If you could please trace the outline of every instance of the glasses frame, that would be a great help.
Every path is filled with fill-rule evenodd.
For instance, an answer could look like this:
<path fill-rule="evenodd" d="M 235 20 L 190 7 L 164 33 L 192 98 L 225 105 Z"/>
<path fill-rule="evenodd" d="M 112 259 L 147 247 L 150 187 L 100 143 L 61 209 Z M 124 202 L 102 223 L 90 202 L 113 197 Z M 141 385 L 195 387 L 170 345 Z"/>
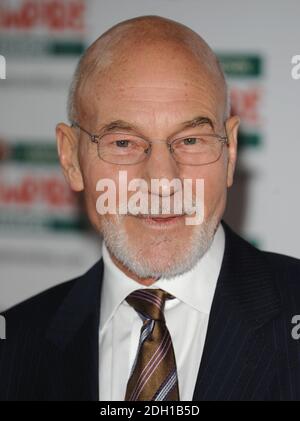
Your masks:
<path fill-rule="evenodd" d="M 172 144 L 177 140 L 185 137 L 185 136 L 174 139 L 170 142 L 166 143 L 170 151 L 171 155 L 175 162 L 179 163 L 181 165 L 196 166 L 200 166 L 209 165 L 214 163 L 218 161 L 222 155 L 224 145 L 228 145 L 228 136 L 223 136 L 213 133 L 205 134 L 205 136 L 210 136 L 220 141 L 222 145 L 222 148 L 220 154 L 216 160 L 207 163 L 199 164 L 185 164 L 180 162 L 175 159 L 172 148 Z M 98 134 L 93 134 L 88 131 L 84 128 L 77 122 L 72 120 L 71 125 L 72 128 L 77 128 L 82 131 L 89 136 L 92 143 L 100 144 L 101 138 L 110 133 L 104 133 L 100 135 Z M 153 143 L 165 143 L 165 141 L 161 140 L 150 141 L 142 137 L 143 136 L 135 135 L 142 139 L 149 144 L 150 153 L 148 155 L 148 149 L 146 153 L 144 158 L 134 163 L 125 164 L 125 163 L 120 164 L 107 161 L 100 156 L 98 151 L 98 157 L 105 162 L 110 163 L 116 165 L 135 165 L 144 161 L 148 157 L 149 157 L 151 152 Z M 122 132 L 114 132 L 114 134 L 121 134 L 125 135 L 130 133 Z M 224 124 L 225 133 L 226 131 L 225 122 Z"/>

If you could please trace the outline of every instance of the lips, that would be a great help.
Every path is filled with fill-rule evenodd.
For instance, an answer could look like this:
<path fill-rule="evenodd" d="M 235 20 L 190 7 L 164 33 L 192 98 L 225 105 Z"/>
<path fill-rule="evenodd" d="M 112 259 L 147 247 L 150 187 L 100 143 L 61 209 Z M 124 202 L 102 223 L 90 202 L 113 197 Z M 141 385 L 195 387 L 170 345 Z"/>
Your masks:
<path fill-rule="evenodd" d="M 179 217 L 178 214 L 177 216 L 161 217 L 148 217 L 151 219 L 157 222 L 165 222 L 170 221 L 174 219 Z"/>
<path fill-rule="evenodd" d="M 179 217 L 184 215 L 182 214 L 161 214 L 157 215 L 153 214 L 138 214 L 137 217 L 142 218 L 162 219 L 169 219 Z"/>
<path fill-rule="evenodd" d="M 145 222 L 157 224 L 166 224 L 171 223 L 177 221 L 181 218 L 185 216 L 181 214 L 175 214 L 177 215 L 172 214 L 174 215 L 137 215 L 137 217 L 141 219 Z"/>

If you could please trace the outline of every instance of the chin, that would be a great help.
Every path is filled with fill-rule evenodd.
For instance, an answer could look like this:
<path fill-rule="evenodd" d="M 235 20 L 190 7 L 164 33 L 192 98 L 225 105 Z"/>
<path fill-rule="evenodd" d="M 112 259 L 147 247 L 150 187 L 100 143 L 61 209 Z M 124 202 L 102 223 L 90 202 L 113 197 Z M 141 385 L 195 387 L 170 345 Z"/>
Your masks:
<path fill-rule="evenodd" d="M 191 270 L 211 245 L 214 235 L 217 221 L 213 219 L 207 222 L 197 226 L 186 226 L 181 231 L 177 230 L 149 230 L 136 225 L 131 224 L 123 217 L 116 220 L 109 218 L 102 219 L 102 234 L 106 245 L 115 258 L 131 271 L 141 278 L 156 277 L 162 277 L 169 278 Z"/>

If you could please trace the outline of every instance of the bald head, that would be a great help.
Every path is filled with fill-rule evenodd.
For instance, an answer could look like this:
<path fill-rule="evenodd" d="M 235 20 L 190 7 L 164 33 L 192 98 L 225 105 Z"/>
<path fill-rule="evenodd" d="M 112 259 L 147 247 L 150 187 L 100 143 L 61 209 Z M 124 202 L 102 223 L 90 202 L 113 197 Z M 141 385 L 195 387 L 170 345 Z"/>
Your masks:
<path fill-rule="evenodd" d="M 169 19 L 157 16 L 142 16 L 118 23 L 100 36 L 85 52 L 78 63 L 70 88 L 68 103 L 68 115 L 70 120 L 78 120 L 80 116 L 80 110 L 84 105 L 84 96 L 88 91 L 88 87 L 95 76 L 103 79 L 109 75 L 111 67 L 123 65 L 134 56 L 134 52 L 139 51 L 145 55 L 150 49 L 152 55 L 154 51 L 163 57 L 162 51 L 168 51 L 172 55 L 179 55 L 189 63 L 193 61 L 194 65 L 199 66 L 201 73 L 209 76 L 211 83 L 220 93 L 224 107 L 224 118 L 228 118 L 229 108 L 228 92 L 223 72 L 216 56 L 206 42 L 194 31 L 182 24 Z"/>

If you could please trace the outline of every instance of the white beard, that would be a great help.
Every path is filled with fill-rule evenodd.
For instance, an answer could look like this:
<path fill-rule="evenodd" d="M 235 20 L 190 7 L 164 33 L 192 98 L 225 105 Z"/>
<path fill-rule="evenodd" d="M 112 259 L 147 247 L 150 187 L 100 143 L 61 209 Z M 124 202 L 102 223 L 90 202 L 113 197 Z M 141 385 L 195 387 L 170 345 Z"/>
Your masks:
<path fill-rule="evenodd" d="M 190 238 L 183 244 L 178 244 L 176 252 L 176 260 L 174 257 L 163 263 L 159 262 L 159 255 L 155 258 L 150 258 L 147 254 L 147 250 L 155 250 L 163 242 L 168 246 L 170 239 L 167 234 L 159 235 L 155 234 L 145 246 L 138 239 L 130 240 L 130 237 L 124 228 L 123 222 L 124 216 L 117 215 L 115 223 L 107 218 L 102 218 L 102 235 L 106 246 L 112 255 L 128 269 L 140 278 L 163 278 L 168 279 L 182 274 L 192 269 L 207 251 L 210 247 L 213 241 L 215 233 L 219 225 L 219 219 L 215 217 L 198 225 L 193 227 L 193 232 Z"/>

